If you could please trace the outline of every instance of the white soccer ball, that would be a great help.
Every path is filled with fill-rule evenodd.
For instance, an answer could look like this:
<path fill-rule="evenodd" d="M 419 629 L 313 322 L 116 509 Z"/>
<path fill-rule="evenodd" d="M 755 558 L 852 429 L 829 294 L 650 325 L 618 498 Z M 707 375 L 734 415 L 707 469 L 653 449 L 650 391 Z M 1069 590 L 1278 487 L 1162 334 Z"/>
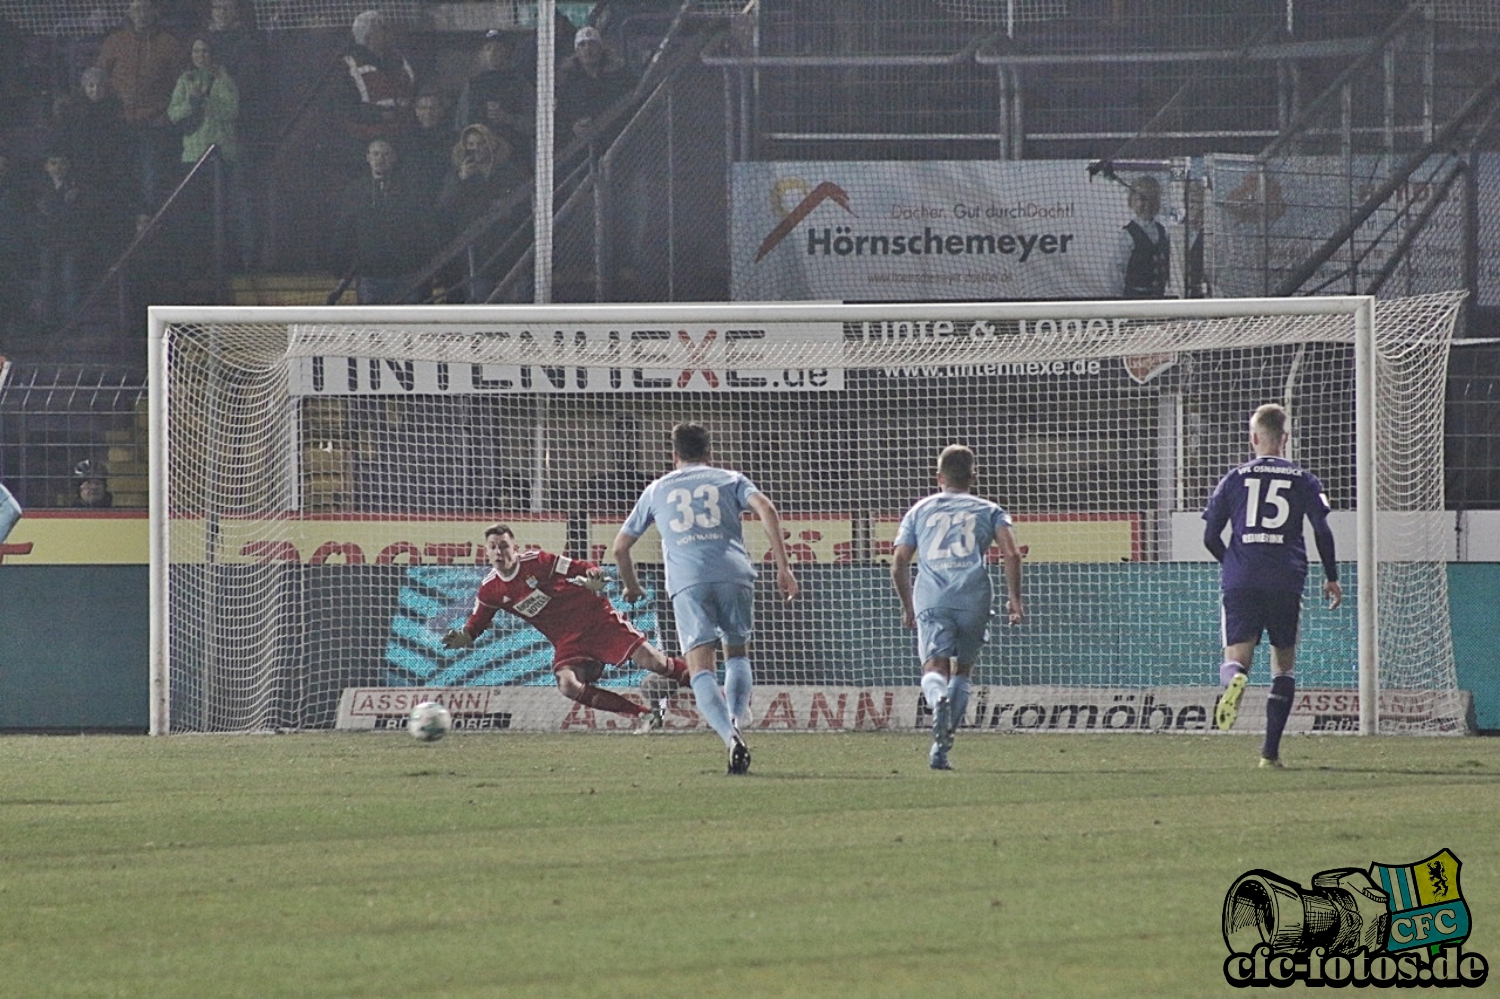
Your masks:
<path fill-rule="evenodd" d="M 443 738 L 453 727 L 452 715 L 446 707 L 434 701 L 425 701 L 416 705 L 408 715 L 407 728 L 413 737 L 422 742 L 434 742 Z"/>

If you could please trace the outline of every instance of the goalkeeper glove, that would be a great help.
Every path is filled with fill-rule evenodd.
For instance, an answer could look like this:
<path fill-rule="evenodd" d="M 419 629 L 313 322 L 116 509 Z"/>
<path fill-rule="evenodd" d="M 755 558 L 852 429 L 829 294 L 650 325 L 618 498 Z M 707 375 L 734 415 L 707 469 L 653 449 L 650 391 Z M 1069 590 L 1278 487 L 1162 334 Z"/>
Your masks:
<path fill-rule="evenodd" d="M 608 581 L 600 570 L 594 569 L 582 575 L 569 578 L 567 582 L 581 587 L 595 593 L 600 593 L 608 587 Z"/>
<path fill-rule="evenodd" d="M 450 649 L 468 648 L 474 644 L 474 639 L 465 631 L 458 629 L 446 631 L 442 639 L 443 645 Z"/>

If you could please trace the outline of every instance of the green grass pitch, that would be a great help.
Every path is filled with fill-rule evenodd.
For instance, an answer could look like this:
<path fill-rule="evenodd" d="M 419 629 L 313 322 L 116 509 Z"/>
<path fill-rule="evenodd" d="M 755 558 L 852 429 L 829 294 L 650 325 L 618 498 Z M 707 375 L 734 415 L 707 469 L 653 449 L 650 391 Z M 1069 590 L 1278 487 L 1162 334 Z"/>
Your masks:
<path fill-rule="evenodd" d="M 1460 881 L 1475 927 L 1466 949 L 1500 962 L 1500 739 L 1288 737 L 1285 772 L 1258 770 L 1254 737 L 959 735 L 952 773 L 929 772 L 921 734 L 757 735 L 751 776 L 727 778 L 720 744 L 709 735 L 620 736 L 461 734 L 427 746 L 398 733 L 255 737 L 0 737 L 0 997 L 278 997 L 282 996 L 671 997 L 1197 996 L 1234 993 L 1222 979 L 1221 909 L 1227 888 L 1243 871 L 1263 867 L 1304 886 L 1322 869 L 1413 863 L 1447 847 L 1463 862 Z"/>

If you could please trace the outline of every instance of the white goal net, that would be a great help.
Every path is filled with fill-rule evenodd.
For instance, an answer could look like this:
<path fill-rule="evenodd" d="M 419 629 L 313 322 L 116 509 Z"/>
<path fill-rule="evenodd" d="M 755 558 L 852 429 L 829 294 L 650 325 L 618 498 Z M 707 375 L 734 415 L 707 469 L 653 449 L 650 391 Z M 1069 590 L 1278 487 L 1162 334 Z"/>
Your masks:
<path fill-rule="evenodd" d="M 414 700 L 433 697 L 453 707 L 459 728 L 617 729 L 628 721 L 568 702 L 555 690 L 546 640 L 504 613 L 472 649 L 447 650 L 440 636 L 465 620 L 485 571 L 483 528 L 507 522 L 521 544 L 609 564 L 609 545 L 643 486 L 670 467 L 670 427 L 694 419 L 711 430 L 717 463 L 743 471 L 778 504 L 803 595 L 789 604 L 776 599 L 773 572 L 760 574 L 754 642 L 756 730 L 846 730 L 924 726 L 915 648 L 890 585 L 889 555 L 900 515 L 932 488 L 940 448 L 961 441 L 978 453 L 979 493 L 1011 511 L 1025 556 L 1026 624 L 993 626 L 965 724 L 986 731 L 1209 731 L 1220 662 L 1217 570 L 1203 547 L 1200 511 L 1217 479 L 1247 456 L 1247 417 L 1261 402 L 1282 402 L 1292 414 L 1292 458 L 1317 473 L 1328 489 L 1348 602 L 1331 613 L 1313 599 L 1321 573 L 1311 572 L 1290 731 L 1464 732 L 1465 697 L 1457 690 L 1448 616 L 1442 437 L 1445 366 L 1459 293 L 1375 303 L 1361 298 L 1004 304 L 453 307 L 350 309 L 152 309 L 153 732 L 394 727 Z M 669 654 L 679 653 L 653 530 L 636 547 L 647 597 L 615 605 Z M 628 667 L 609 670 L 601 683 L 634 698 L 644 675 Z M 688 697 L 674 704 L 667 728 L 700 728 Z M 1251 692 L 1239 725 L 1263 725 L 1263 697 Z M 746 525 L 753 558 L 768 550 L 758 525 Z M 1251 684 L 1269 681 L 1262 648 Z"/>

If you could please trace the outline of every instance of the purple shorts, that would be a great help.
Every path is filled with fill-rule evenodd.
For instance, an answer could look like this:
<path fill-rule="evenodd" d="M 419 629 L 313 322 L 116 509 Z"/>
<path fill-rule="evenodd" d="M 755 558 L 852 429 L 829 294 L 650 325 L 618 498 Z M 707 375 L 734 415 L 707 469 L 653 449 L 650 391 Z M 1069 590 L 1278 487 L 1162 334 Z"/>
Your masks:
<path fill-rule="evenodd" d="M 1271 645 L 1277 648 L 1295 647 L 1298 636 L 1302 596 L 1300 592 L 1264 589 L 1236 589 L 1224 591 L 1221 610 L 1223 643 L 1226 647 L 1247 642 L 1259 643 L 1262 633 L 1268 631 Z"/>

